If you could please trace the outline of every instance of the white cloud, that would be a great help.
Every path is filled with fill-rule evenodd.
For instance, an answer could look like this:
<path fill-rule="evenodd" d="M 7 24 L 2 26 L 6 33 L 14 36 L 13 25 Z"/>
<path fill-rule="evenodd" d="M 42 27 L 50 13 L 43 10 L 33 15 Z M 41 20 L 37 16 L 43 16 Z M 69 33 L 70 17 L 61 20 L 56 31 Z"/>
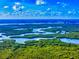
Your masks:
<path fill-rule="evenodd" d="M 62 3 L 62 7 L 66 7 L 68 5 L 66 3 Z"/>
<path fill-rule="evenodd" d="M 2 8 L 8 8 L 10 6 L 5 6 Z"/>
<path fill-rule="evenodd" d="M 15 4 L 13 7 L 13 10 L 17 10 L 17 8 Z"/>
<path fill-rule="evenodd" d="M 22 3 L 18 2 L 15 2 L 16 5 L 20 5 Z"/>
<path fill-rule="evenodd" d="M 60 4 L 62 2 L 57 2 L 57 4 Z"/>
<path fill-rule="evenodd" d="M 47 8 L 47 11 L 51 10 L 51 8 Z"/>
<path fill-rule="evenodd" d="M 47 3 L 43 0 L 36 0 L 36 5 L 42 5 Z"/>
<path fill-rule="evenodd" d="M 23 9 L 26 7 L 22 6 L 20 7 Z"/>
<path fill-rule="evenodd" d="M 20 4 L 22 3 L 16 2 L 15 3 L 12 8 L 13 8 L 13 10 L 17 11 L 21 9 L 24 9 L 24 6 L 22 5 Z"/>
<path fill-rule="evenodd" d="M 73 11 L 68 11 L 68 14 L 71 14 L 72 12 Z"/>

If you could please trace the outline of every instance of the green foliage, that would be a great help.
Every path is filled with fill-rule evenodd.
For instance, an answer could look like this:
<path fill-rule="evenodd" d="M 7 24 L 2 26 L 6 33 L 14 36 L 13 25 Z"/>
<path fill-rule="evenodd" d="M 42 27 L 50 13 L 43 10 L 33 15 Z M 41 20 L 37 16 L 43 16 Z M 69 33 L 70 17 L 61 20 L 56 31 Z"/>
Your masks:
<path fill-rule="evenodd" d="M 8 59 L 11 55 L 13 52 L 11 49 L 3 49 L 5 50 L 0 50 L 0 59 Z"/>
<path fill-rule="evenodd" d="M 0 45 L 1 46 L 3 46 L 2 50 L 0 46 L 0 48 L 0 59 L 78 59 L 79 57 L 79 45 L 69 44 L 61 42 L 59 39 L 50 39 L 52 40 L 48 39 L 42 39 L 40 40 L 26 41 L 25 44 L 19 44 L 14 41 L 15 40 L 3 40 L 3 42 L 0 42 L 1 45 Z"/>
<path fill-rule="evenodd" d="M 14 47 L 16 43 L 16 41 L 15 40 L 5 39 L 4 38 L 3 42 L 0 42 L 0 49 L 12 48 L 14 48 Z"/>
<path fill-rule="evenodd" d="M 14 53 L 10 58 L 11 59 L 73 59 L 71 58 L 76 59 L 78 59 L 79 57 L 79 53 L 78 55 L 79 51 L 78 49 L 79 49 L 78 47 L 74 48 L 76 47 L 69 47 L 57 46 L 53 46 L 39 47 L 31 46 L 29 47 L 17 49 Z"/>
<path fill-rule="evenodd" d="M 71 33 L 62 34 L 58 34 L 57 38 L 58 37 L 59 38 L 64 38 L 62 37 L 67 38 L 78 39 L 79 39 L 79 32 L 69 32 Z"/>

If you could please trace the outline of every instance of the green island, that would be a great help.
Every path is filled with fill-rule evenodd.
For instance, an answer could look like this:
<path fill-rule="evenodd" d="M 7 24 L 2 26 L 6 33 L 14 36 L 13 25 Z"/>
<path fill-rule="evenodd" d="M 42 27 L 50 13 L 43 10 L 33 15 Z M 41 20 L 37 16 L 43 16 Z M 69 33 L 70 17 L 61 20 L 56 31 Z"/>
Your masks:
<path fill-rule="evenodd" d="M 70 33 L 59 34 L 61 33 L 49 34 L 30 34 L 22 36 L 14 36 L 10 38 L 30 38 L 28 39 L 32 38 L 30 39 L 35 38 L 41 38 L 39 37 L 44 38 L 54 38 L 52 37 L 61 38 L 68 38 L 75 39 L 79 39 L 79 32 L 68 32 Z"/>

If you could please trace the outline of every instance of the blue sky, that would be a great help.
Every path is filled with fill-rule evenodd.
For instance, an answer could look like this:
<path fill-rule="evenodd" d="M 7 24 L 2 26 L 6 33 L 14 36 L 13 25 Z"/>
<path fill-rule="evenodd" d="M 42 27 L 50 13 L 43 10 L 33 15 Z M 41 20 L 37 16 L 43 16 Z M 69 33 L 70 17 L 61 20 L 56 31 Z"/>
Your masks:
<path fill-rule="evenodd" d="M 48 17 L 56 19 L 57 18 L 58 19 L 59 18 L 66 19 L 70 18 L 74 19 L 72 18 L 79 19 L 79 2 L 78 4 L 79 0 L 0 0 L 0 16 L 1 14 L 0 18 L 5 18 L 6 20 L 6 17 L 11 18 L 15 18 L 13 17 L 18 18 L 24 18 L 22 17 L 27 18 L 38 18 L 42 17 L 43 18 L 48 18 L 46 17 L 50 18 Z"/>

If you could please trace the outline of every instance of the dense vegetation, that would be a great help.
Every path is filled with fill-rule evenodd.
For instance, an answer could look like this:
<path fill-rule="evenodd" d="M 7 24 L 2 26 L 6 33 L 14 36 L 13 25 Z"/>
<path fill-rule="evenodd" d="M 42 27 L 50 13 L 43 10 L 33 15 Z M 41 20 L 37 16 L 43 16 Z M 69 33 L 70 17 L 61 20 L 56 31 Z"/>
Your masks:
<path fill-rule="evenodd" d="M 17 44 L 15 40 L 8 40 L 6 39 L 1 42 L 0 43 L 0 59 L 78 59 L 79 57 L 79 45 L 71 44 L 69 44 L 62 42 L 58 39 L 54 39 L 48 40 L 50 39 L 39 40 L 27 41 L 23 44 L 18 43 Z"/>

